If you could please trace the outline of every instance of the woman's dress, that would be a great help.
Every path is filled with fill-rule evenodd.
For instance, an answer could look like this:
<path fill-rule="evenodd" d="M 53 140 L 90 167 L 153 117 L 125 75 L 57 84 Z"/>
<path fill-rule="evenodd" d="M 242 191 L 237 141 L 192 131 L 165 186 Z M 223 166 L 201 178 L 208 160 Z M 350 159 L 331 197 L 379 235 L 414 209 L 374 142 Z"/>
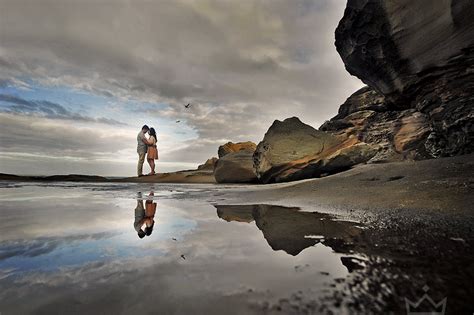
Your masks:
<path fill-rule="evenodd" d="M 150 137 L 148 141 L 151 142 L 148 146 L 147 153 L 147 159 L 152 160 L 158 160 L 158 152 L 156 144 L 156 140 L 154 136 Z"/>

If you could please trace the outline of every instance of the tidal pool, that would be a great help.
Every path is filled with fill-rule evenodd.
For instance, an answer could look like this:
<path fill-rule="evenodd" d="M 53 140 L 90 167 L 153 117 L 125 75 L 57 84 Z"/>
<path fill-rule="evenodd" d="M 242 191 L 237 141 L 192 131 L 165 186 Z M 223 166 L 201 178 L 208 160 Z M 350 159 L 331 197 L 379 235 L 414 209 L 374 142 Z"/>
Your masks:
<path fill-rule="evenodd" d="M 193 188 L 178 188 L 171 186 L 138 186 L 70 184 L 38 184 L 8 185 L 4 184 L 1 197 L 0 226 L 0 314 L 39 313 L 130 313 L 143 312 L 192 314 L 199 313 L 256 313 L 288 307 L 296 312 L 316 310 L 319 297 L 324 295 L 349 274 L 353 266 L 363 266 L 364 257 L 337 251 L 338 244 L 349 242 L 361 232 L 361 226 L 354 222 L 336 220 L 330 215 L 314 212 L 303 212 L 296 208 L 267 205 L 214 205 L 204 200 L 188 199 L 181 196 Z"/>
<path fill-rule="evenodd" d="M 437 303 L 448 300 L 438 309 L 423 304 L 423 311 L 440 311 L 446 306 L 446 314 L 473 313 L 471 299 L 474 294 L 473 219 L 432 212 L 389 210 L 362 224 L 352 220 L 358 215 L 329 214 L 317 207 L 305 209 L 265 204 L 225 204 L 225 190 L 235 191 L 235 187 L 207 185 L 93 184 L 81 183 L 14 183 L 0 181 L 0 314 L 134 314 L 138 313 L 179 314 L 371 314 L 406 313 L 407 299 L 415 302 L 426 293 Z"/>

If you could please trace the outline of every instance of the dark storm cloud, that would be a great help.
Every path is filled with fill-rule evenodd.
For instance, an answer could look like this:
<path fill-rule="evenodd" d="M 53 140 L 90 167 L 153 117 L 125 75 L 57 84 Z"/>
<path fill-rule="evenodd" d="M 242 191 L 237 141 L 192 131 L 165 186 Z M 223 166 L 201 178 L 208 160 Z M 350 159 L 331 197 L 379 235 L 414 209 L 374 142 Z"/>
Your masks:
<path fill-rule="evenodd" d="M 334 31 L 343 13 L 346 0 L 254 0 L 244 1 L 190 0 L 136 1 L 18 0 L 0 0 L 0 84 L 21 84 L 22 77 L 47 85 L 63 85 L 117 99 L 130 99 L 152 103 L 169 104 L 169 108 L 149 111 L 151 115 L 182 121 L 197 132 L 198 138 L 193 141 L 181 142 L 168 157 L 199 162 L 215 153 L 217 144 L 227 141 L 260 140 L 274 119 L 298 116 L 306 123 L 317 126 L 336 114 L 339 106 L 353 92 L 363 85 L 347 73 L 334 47 Z M 50 147 L 57 149 L 55 134 L 47 133 L 52 139 L 37 139 L 45 146 L 37 149 L 46 153 Z M 42 104 L 41 115 L 47 115 L 48 110 L 58 113 L 58 109 Z M 185 112 L 181 109 L 184 102 L 193 102 L 193 109 Z M 83 153 L 88 147 L 81 147 Z"/>
<path fill-rule="evenodd" d="M 228 104 L 235 102 L 261 102 L 263 106 L 281 106 L 289 100 L 304 103 L 308 108 L 307 112 L 317 113 L 319 108 L 332 107 L 334 113 L 341 102 L 358 84 L 346 73 L 333 45 L 333 32 L 342 14 L 345 0 L 286 1 L 248 1 L 240 2 L 208 1 L 140 1 L 136 2 L 28 1 L 5 1 L 0 1 L 2 16 L 0 22 L 1 63 L 6 75 L 25 74 L 50 83 L 59 81 L 104 94 L 176 102 L 186 99 L 200 99 L 208 102 Z M 320 95 L 331 95 L 330 103 Z"/>
<path fill-rule="evenodd" d="M 94 122 L 115 125 L 127 125 L 124 123 L 113 119 L 103 118 L 104 117 L 95 118 L 72 112 L 61 105 L 56 103 L 44 100 L 27 100 L 16 96 L 4 94 L 0 94 L 0 112 L 5 112 L 5 113 L 26 115 L 43 117 L 53 119 L 61 119 L 88 122 Z"/>

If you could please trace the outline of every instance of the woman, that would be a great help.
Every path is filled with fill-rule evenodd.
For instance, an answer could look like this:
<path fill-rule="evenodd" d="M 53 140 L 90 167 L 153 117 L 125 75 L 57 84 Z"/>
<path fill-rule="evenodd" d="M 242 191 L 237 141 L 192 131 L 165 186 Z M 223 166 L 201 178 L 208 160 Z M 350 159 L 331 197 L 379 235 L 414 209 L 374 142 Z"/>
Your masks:
<path fill-rule="evenodd" d="M 157 142 L 156 133 L 154 128 L 150 128 L 149 133 L 150 136 L 148 140 L 147 159 L 149 166 L 150 164 L 151 172 L 147 175 L 154 175 L 155 173 L 155 160 L 158 160 L 158 152 L 156 144 Z"/>
<path fill-rule="evenodd" d="M 157 203 L 152 199 L 148 199 L 146 200 L 145 209 L 145 218 L 144 223 L 145 221 L 146 226 L 144 231 L 147 236 L 150 236 L 153 230 L 154 225 L 155 223 L 154 219 L 156 211 L 157 205 Z M 150 191 L 149 197 L 153 198 L 154 194 L 153 190 L 151 193 Z"/>

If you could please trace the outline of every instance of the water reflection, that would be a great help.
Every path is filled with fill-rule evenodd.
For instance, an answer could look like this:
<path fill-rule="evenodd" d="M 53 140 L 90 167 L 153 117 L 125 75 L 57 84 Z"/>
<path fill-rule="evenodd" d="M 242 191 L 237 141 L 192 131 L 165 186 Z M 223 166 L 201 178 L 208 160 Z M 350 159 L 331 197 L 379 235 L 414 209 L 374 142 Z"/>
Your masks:
<path fill-rule="evenodd" d="M 256 225 L 262 232 L 270 247 L 274 250 L 282 250 L 293 256 L 297 255 L 306 248 L 313 246 L 320 242 L 338 252 L 345 252 L 348 244 L 352 243 L 354 239 L 361 233 L 360 224 L 348 221 L 336 221 L 331 215 L 315 212 L 303 212 L 298 208 L 268 205 L 216 205 L 217 215 L 224 220 L 229 222 L 233 221 L 250 223 L 255 221 Z"/>
<path fill-rule="evenodd" d="M 418 295 L 413 290 L 428 284 L 438 301 L 451 291 L 449 309 L 457 314 L 455 307 L 464 310 L 471 308 L 472 284 L 472 238 L 471 221 L 454 222 L 430 219 L 435 213 L 414 221 L 412 217 L 390 217 L 386 228 L 373 227 L 360 229 L 358 223 L 337 220 L 331 215 L 278 206 L 261 205 L 241 206 L 212 206 L 207 201 L 188 194 L 170 197 L 169 186 L 134 186 L 120 193 L 98 185 L 92 190 L 81 187 L 64 187 L 30 185 L 8 189 L 0 198 L 0 313 L 7 314 L 157 313 L 172 314 L 298 314 L 341 313 L 345 314 L 400 313 L 404 310 L 404 297 L 414 300 Z M 140 229 L 145 235 L 153 233 L 152 237 L 136 238 Z M 172 190 L 188 191 L 188 186 L 177 186 Z M 160 197 L 158 214 L 156 198 Z M 145 192 L 137 197 L 136 190 Z"/>
<path fill-rule="evenodd" d="M 154 193 L 152 190 L 148 195 L 148 196 L 145 202 L 145 208 L 144 205 L 144 200 L 141 192 L 138 192 L 137 197 L 137 204 L 135 209 L 135 213 L 134 228 L 137 233 L 139 238 L 143 238 L 152 234 L 155 223 L 154 219 L 156 211 L 157 205 L 154 199 Z"/>

